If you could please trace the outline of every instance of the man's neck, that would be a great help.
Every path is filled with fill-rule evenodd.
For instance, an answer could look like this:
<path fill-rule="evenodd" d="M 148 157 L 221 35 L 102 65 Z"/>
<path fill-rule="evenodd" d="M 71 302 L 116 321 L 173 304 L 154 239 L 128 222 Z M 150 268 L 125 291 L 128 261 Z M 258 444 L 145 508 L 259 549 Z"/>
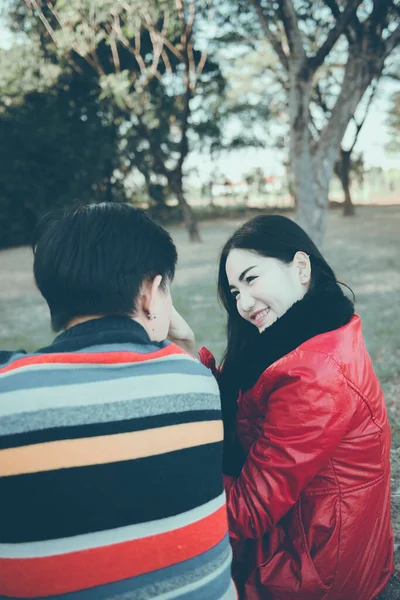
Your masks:
<path fill-rule="evenodd" d="M 70 320 L 67 324 L 64 329 L 67 330 L 75 326 L 91 320 L 102 318 L 106 315 L 87 315 L 80 317 L 76 317 Z"/>

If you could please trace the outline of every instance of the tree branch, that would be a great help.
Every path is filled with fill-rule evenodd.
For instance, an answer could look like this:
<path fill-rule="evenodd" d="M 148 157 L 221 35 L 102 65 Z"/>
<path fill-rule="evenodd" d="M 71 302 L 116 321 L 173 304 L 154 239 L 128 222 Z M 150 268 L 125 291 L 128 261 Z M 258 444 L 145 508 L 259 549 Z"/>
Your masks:
<path fill-rule="evenodd" d="M 353 119 L 356 127 L 356 132 L 353 143 L 349 150 L 350 155 L 351 154 L 356 144 L 359 135 L 368 115 L 372 102 L 375 96 L 379 81 L 379 77 L 371 84 L 372 88 L 364 113 L 363 118 L 358 122 L 354 115 Z"/>
<path fill-rule="evenodd" d="M 249 0 L 250 4 L 254 7 L 258 17 L 265 36 L 271 45 L 273 49 L 285 70 L 288 71 L 289 67 L 288 58 L 279 39 L 272 31 L 260 3 L 260 0 Z"/>
<path fill-rule="evenodd" d="M 362 33 L 363 27 L 358 18 L 356 12 L 355 12 L 348 26 L 344 32 L 349 42 L 349 43 L 353 43 L 361 37 Z M 333 16 L 337 19 L 341 16 L 341 12 L 336 0 L 325 0 L 325 4 L 329 7 L 331 11 Z"/>
<path fill-rule="evenodd" d="M 41 21 L 50 37 L 57 48 L 59 48 L 59 43 L 55 34 L 54 30 L 45 16 L 41 8 L 38 3 L 34 0 L 25 0 L 25 3 L 29 9 L 33 12 L 34 8 L 37 12 Z"/>
<path fill-rule="evenodd" d="M 280 0 L 280 6 L 281 16 L 285 31 L 292 57 L 301 63 L 303 65 L 307 58 L 304 48 L 304 42 L 302 34 L 299 28 L 297 15 L 293 5 L 292 0 Z"/>
<path fill-rule="evenodd" d="M 181 172 L 184 161 L 188 153 L 189 148 L 188 143 L 187 135 L 189 126 L 190 106 L 190 101 L 192 97 L 192 92 L 190 82 L 188 76 L 186 90 L 184 98 L 184 106 L 182 118 L 182 126 L 181 139 L 179 145 L 179 150 L 180 154 L 175 170 Z"/>
<path fill-rule="evenodd" d="M 171 64 L 168 56 L 165 50 L 163 49 L 161 56 L 165 66 L 166 71 L 170 76 L 173 73 Z"/>
<path fill-rule="evenodd" d="M 346 7 L 337 18 L 336 23 L 329 32 L 325 41 L 319 49 L 315 56 L 311 58 L 309 62 L 311 70 L 314 72 L 321 66 L 328 55 L 339 38 L 345 31 L 349 24 L 362 0 L 348 0 Z"/>
<path fill-rule="evenodd" d="M 322 93 L 319 83 L 317 83 L 315 89 L 316 96 L 317 102 L 324 112 L 325 113 L 330 113 L 331 111 L 328 107 Z"/>
<path fill-rule="evenodd" d="M 208 53 L 207 51 L 203 51 L 200 58 L 199 62 L 197 66 L 196 74 L 197 78 L 200 76 L 203 71 L 204 67 L 208 57 Z"/>
<path fill-rule="evenodd" d="M 397 27 L 385 42 L 384 60 L 385 59 L 389 56 L 389 55 L 400 43 L 400 25 L 397 26 Z"/>
<path fill-rule="evenodd" d="M 110 44 L 112 55 L 114 66 L 116 73 L 120 73 L 120 63 L 118 50 L 117 45 L 114 38 L 112 38 Z"/>

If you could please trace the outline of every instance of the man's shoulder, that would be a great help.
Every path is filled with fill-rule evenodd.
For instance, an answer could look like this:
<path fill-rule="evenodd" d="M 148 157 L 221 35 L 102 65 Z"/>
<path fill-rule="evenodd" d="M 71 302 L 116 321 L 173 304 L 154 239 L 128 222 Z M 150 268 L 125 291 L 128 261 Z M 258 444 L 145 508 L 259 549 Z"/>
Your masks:
<path fill-rule="evenodd" d="M 219 395 L 219 389 L 216 381 L 210 370 L 206 367 L 196 358 L 184 351 L 174 344 L 168 343 L 168 361 L 161 360 L 164 364 L 164 373 L 166 374 L 170 371 L 174 373 L 177 377 L 187 378 L 187 386 L 193 386 L 194 390 L 201 389 Z"/>
<path fill-rule="evenodd" d="M 12 363 L 13 361 L 26 356 L 27 354 L 28 353 L 24 350 L 20 349 L 15 351 L 0 350 L 0 368 L 1 368 L 8 365 Z"/>

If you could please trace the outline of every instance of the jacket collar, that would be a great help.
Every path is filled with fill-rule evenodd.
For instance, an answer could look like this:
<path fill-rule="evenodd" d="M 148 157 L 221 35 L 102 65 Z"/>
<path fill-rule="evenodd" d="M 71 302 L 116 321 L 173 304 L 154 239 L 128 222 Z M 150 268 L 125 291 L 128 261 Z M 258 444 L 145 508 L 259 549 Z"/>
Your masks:
<path fill-rule="evenodd" d="M 354 305 L 343 293 L 342 289 L 336 282 L 332 282 L 319 289 L 309 291 L 302 300 L 295 303 L 285 314 L 262 333 L 257 340 L 251 358 L 251 363 L 246 361 L 246 373 L 242 380 L 242 390 L 248 389 L 254 385 L 264 370 L 281 358 L 294 350 L 308 340 L 316 336 L 339 328 L 348 323 L 354 314 Z"/>
<path fill-rule="evenodd" d="M 107 316 L 87 321 L 74 326 L 58 335 L 50 346 L 37 351 L 43 353 L 73 352 L 96 345 L 134 343 L 134 344 L 153 345 L 158 349 L 162 347 L 162 343 L 156 342 L 152 342 L 144 328 L 137 322 L 126 316 Z"/>

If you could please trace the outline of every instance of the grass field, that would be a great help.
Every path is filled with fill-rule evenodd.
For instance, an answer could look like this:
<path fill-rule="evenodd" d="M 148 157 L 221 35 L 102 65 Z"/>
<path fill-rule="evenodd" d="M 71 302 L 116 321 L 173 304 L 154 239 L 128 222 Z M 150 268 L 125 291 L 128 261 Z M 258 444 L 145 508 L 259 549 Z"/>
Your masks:
<path fill-rule="evenodd" d="M 352 288 L 356 296 L 356 310 L 362 316 L 366 342 L 385 393 L 393 434 L 392 466 L 393 472 L 393 520 L 395 529 L 398 564 L 400 543 L 400 312 L 399 308 L 400 286 L 400 206 L 358 208 L 356 218 L 344 219 L 338 211 L 330 211 L 324 253 L 340 280 Z M 219 220 L 202 224 L 203 245 L 189 245 L 185 230 L 177 227 L 170 228 L 179 250 L 179 267 L 173 287 L 173 295 L 177 308 L 187 319 L 196 333 L 198 346 L 205 344 L 220 358 L 224 348 L 224 316 L 216 300 L 216 274 L 218 253 L 230 233 L 240 224 L 239 220 L 233 221 Z M 31 270 L 32 260 L 30 250 L 25 247 L 0 252 L 0 349 L 22 347 L 31 350 L 44 345 L 52 339 L 46 306 L 33 285 Z"/>

